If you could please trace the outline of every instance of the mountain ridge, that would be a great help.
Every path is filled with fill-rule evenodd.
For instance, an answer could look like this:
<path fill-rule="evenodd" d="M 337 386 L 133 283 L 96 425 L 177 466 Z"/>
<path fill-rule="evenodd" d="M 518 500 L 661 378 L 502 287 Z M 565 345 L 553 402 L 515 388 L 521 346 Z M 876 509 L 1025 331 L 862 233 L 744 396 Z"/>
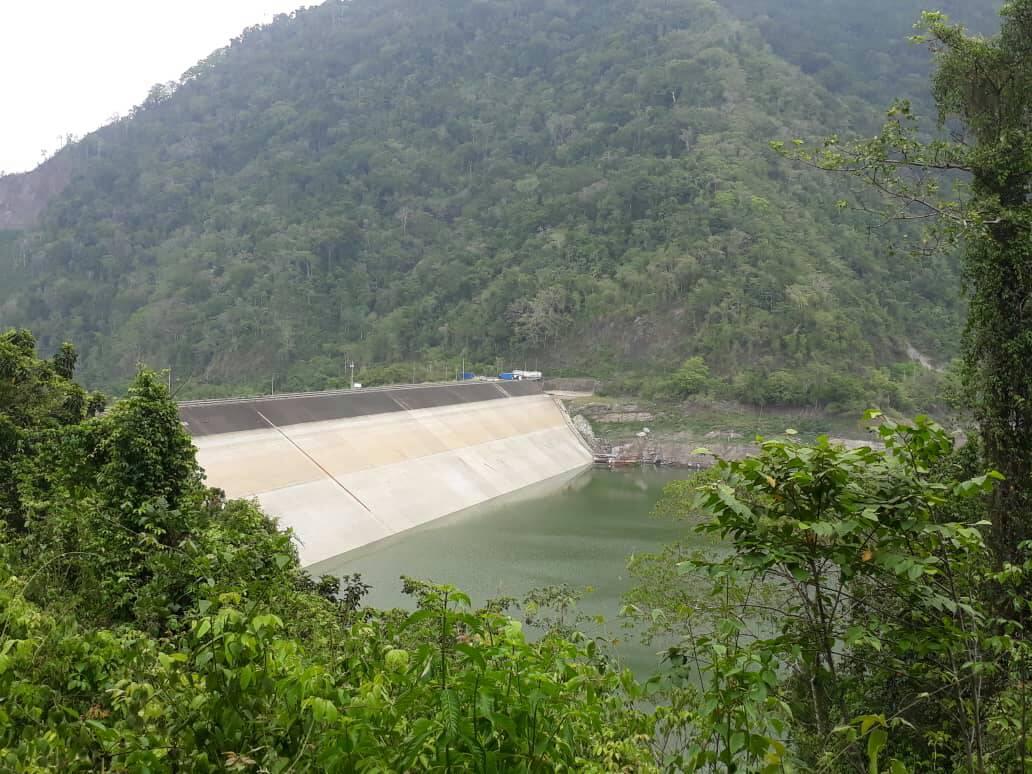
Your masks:
<path fill-rule="evenodd" d="M 142 360 L 186 374 L 212 391 L 257 385 L 277 373 L 285 388 L 336 386 L 345 354 L 369 364 L 459 358 L 499 364 L 519 358 L 607 375 L 623 367 L 661 374 L 689 355 L 700 355 L 738 396 L 763 402 L 842 403 L 849 396 L 821 393 L 834 372 L 863 385 L 896 380 L 910 343 L 942 362 L 951 356 L 961 317 L 954 262 L 943 256 L 921 266 L 885 260 L 863 221 L 834 209 L 838 185 L 786 165 L 765 148 L 770 139 L 868 127 L 873 115 L 857 110 L 858 96 L 835 96 L 795 67 L 775 58 L 753 28 L 706 0 L 511 3 L 395 0 L 385 4 L 331 2 L 253 29 L 191 69 L 177 85 L 156 87 L 133 114 L 65 149 L 78 171 L 46 210 L 33 236 L 29 287 L 0 299 L 0 324 L 32 325 L 48 349 L 66 337 L 82 343 L 85 379 L 107 386 L 119 381 Z M 783 385 L 773 393 L 759 382 L 776 372 Z"/>

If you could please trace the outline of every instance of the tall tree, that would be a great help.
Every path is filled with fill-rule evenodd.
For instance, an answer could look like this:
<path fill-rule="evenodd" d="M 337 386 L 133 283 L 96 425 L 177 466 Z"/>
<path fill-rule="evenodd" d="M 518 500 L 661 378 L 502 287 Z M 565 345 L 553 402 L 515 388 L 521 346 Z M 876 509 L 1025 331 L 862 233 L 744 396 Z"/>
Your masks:
<path fill-rule="evenodd" d="M 988 460 L 1007 477 L 995 496 L 993 519 L 996 549 L 1004 557 L 1012 557 L 1020 542 L 1032 538 L 1032 201 L 1032 10 L 1031 0 L 1019 0 L 1003 7 L 1004 25 L 996 39 L 971 37 L 937 17 L 931 19 L 930 33 L 941 46 L 934 90 L 943 123 L 954 116 L 962 121 L 969 138 L 963 153 L 972 176 L 971 203 L 980 216 L 965 242 L 965 273 L 970 299 L 965 353 L 970 383 L 977 397 L 976 411 Z"/>
<path fill-rule="evenodd" d="M 18 457 L 36 454 L 39 434 L 51 431 L 60 431 L 100 412 L 106 401 L 99 393 L 88 394 L 71 379 L 76 356 L 74 348 L 67 343 L 51 362 L 36 356 L 36 340 L 28 330 L 0 330 L 0 530 L 6 527 L 19 532 L 24 526 L 24 509 L 18 491 L 14 465 Z"/>
<path fill-rule="evenodd" d="M 964 347 L 967 382 L 987 461 L 1007 477 L 992 502 L 993 544 L 1000 560 L 1016 559 L 1022 542 L 1032 538 L 1032 0 L 1015 0 L 1003 6 L 1000 34 L 989 38 L 972 35 L 940 13 L 924 13 L 925 34 L 914 39 L 929 46 L 937 60 L 933 88 L 942 138 L 923 142 L 908 102 L 895 104 L 880 135 L 872 140 L 842 146 L 834 136 L 816 150 L 806 150 L 799 141 L 787 154 L 823 169 L 846 172 L 861 178 L 892 201 L 889 217 L 935 221 L 923 244 L 926 250 L 960 242 L 969 307 Z"/>

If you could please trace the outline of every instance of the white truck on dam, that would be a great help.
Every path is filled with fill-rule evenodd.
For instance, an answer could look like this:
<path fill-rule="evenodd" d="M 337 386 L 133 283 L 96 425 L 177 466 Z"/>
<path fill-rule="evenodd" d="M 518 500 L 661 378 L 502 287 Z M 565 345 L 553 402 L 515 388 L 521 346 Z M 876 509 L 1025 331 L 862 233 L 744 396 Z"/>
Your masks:
<path fill-rule="evenodd" d="M 510 372 L 504 372 L 499 375 L 499 379 L 506 381 L 541 381 L 543 377 L 542 372 L 538 371 L 515 370 Z"/>

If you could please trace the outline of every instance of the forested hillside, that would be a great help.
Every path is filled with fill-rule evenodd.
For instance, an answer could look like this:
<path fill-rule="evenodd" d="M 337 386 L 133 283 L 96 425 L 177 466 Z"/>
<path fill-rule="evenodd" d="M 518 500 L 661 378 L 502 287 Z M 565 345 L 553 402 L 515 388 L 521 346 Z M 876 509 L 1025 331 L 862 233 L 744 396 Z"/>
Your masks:
<path fill-rule="evenodd" d="M 755 26 L 775 53 L 791 62 L 838 94 L 853 95 L 882 104 L 899 97 L 910 98 L 930 111 L 931 103 L 928 82 L 931 64 L 927 49 L 911 44 L 910 37 L 915 34 L 914 25 L 923 10 L 933 8 L 944 12 L 979 33 L 991 34 L 998 28 L 1000 3 L 989 0 L 869 0 L 863 4 L 822 0 L 785 0 L 781 2 L 766 0 L 718 0 L 719 4 Z"/>
<path fill-rule="evenodd" d="M 743 11 L 744 2 L 697 0 L 359 0 L 345 4 L 334 1 L 246 32 L 173 83 L 157 87 L 131 115 L 68 147 L 54 160 L 76 170 L 70 185 L 51 201 L 36 231 L 13 236 L 0 249 L 0 324 L 32 326 L 46 351 L 70 337 L 81 346 L 83 379 L 91 385 L 118 385 L 142 361 L 190 379 L 192 392 L 256 388 L 275 376 L 282 388 L 319 388 L 340 382 L 345 352 L 361 363 L 430 364 L 460 358 L 499 366 L 529 361 L 547 369 L 664 374 L 698 355 L 735 397 L 758 402 L 844 405 L 882 384 L 905 383 L 911 347 L 941 363 L 954 355 L 961 311 L 955 262 L 946 255 L 917 260 L 887 252 L 891 229 L 869 232 L 866 218 L 836 207 L 839 182 L 788 164 L 768 149 L 768 140 L 866 129 L 883 105 L 863 101 L 882 96 L 863 73 L 836 79 L 769 39 L 769 23 Z M 849 69 L 892 42 L 855 39 L 865 28 L 844 27 L 824 46 Z M 875 78 L 892 82 L 892 63 L 882 60 Z"/>
<path fill-rule="evenodd" d="M 484 606 L 454 586 L 403 576 L 407 609 L 372 609 L 360 574 L 313 576 L 301 566 L 293 538 L 258 506 L 209 487 L 164 375 L 141 368 L 116 402 L 76 382 L 78 351 L 69 343 L 43 358 L 30 330 L 0 330 L 0 772 L 474 772 L 481 774 L 748 772 L 1007 774 L 1032 771 L 1032 269 L 1032 0 L 1010 0 L 996 36 L 978 38 L 928 12 L 920 41 L 935 52 L 933 103 L 952 129 L 947 140 L 909 126 L 901 104 L 873 139 L 774 147 L 790 158 L 875 189 L 871 212 L 920 216 L 930 242 L 956 245 L 968 296 L 959 398 L 974 420 L 964 441 L 925 415 L 907 420 L 867 411 L 876 445 L 803 440 L 794 429 L 758 442 L 756 453 L 669 483 L 654 513 L 682 524 L 683 539 L 651 555 L 630 532 L 597 523 L 583 528 L 628 552 L 628 589 L 613 629 L 575 609 L 583 591 L 562 583 L 503 597 L 493 575 L 472 591 Z M 859 226 L 821 214 L 831 189 L 776 165 L 746 142 L 767 126 L 754 104 L 765 83 L 781 84 L 764 107 L 809 97 L 807 121 L 786 110 L 780 128 L 808 128 L 842 106 L 704 5 L 650 4 L 650 17 L 619 17 L 620 36 L 606 35 L 620 2 L 584 7 L 577 29 L 605 60 L 639 32 L 660 51 L 679 35 L 665 13 L 696 8 L 697 58 L 717 63 L 720 106 L 680 111 L 690 90 L 671 89 L 669 109 L 647 79 L 619 92 L 620 76 L 603 69 L 578 113 L 543 114 L 544 147 L 534 117 L 481 110 L 512 126 L 500 136 L 482 124 L 460 144 L 451 119 L 501 65 L 523 75 L 489 93 L 518 107 L 571 62 L 549 50 L 563 5 L 551 3 L 540 54 L 529 65 L 499 42 L 542 23 L 524 4 L 467 4 L 465 16 L 384 17 L 382 25 L 421 24 L 450 74 L 469 56 L 484 69 L 425 96 L 397 74 L 421 49 L 383 46 L 355 3 L 250 34 L 218 65 L 57 159 L 79 178 L 51 207 L 39 232 L 0 235 L 4 288 L 16 288 L 3 310 L 84 331 L 112 327 L 114 344 L 92 333 L 93 369 L 119 365 L 133 348 L 182 357 L 217 378 L 244 379 L 248 367 L 301 363 L 293 378 L 318 378 L 318 341 L 401 357 L 460 347 L 559 350 L 584 359 L 636 346 L 618 362 L 661 363 L 674 352 L 695 352 L 674 373 L 687 390 L 718 370 L 781 368 L 762 383 L 797 387 L 836 367 L 858 379 L 900 345 L 949 348 L 929 310 L 948 301 L 949 262 L 915 268 L 861 244 Z M 352 74 L 323 77 L 325 98 L 271 133 L 269 115 L 295 109 L 318 67 L 347 60 Z M 657 650 L 654 671 L 642 681 L 620 663 L 616 643 L 639 634 Z M 664 108 L 684 122 L 711 115 L 711 135 L 694 123 L 681 148 L 660 153 Z M 653 107 L 607 133 L 617 93 L 655 96 Z M 274 84 L 279 103 L 258 112 L 233 104 L 242 72 L 251 71 L 250 101 Z M 551 581 L 556 576 L 530 545 L 497 555 Z M 583 555 L 572 521 L 530 536 Z M 230 356 L 212 357 L 239 309 L 254 312 Z M 758 278 L 784 285 L 759 329 Z M 273 63 L 262 50 L 289 51 L 278 36 L 311 46 L 294 61 Z M 522 174 L 547 146 L 551 161 L 511 183 L 499 170 Z M 320 55 L 318 42 L 346 40 L 357 52 Z M 629 338 L 618 324 L 673 320 Z M 508 247 L 519 217 L 542 225 Z M 507 30 L 487 37 L 461 25 L 486 20 Z M 512 330 L 486 326 L 493 298 Z M 700 305 L 702 289 L 738 304 Z M 547 99 L 577 107 L 572 88 Z M 336 339 L 313 327 L 336 320 Z M 214 126 L 236 128 L 222 146 Z M 600 311 L 594 337 L 585 312 Z M 343 295 L 363 289 L 365 307 Z M 956 194 L 959 170 L 972 182 Z M 367 33 L 350 39 L 335 24 Z M 574 250 L 597 238 L 597 252 Z"/>

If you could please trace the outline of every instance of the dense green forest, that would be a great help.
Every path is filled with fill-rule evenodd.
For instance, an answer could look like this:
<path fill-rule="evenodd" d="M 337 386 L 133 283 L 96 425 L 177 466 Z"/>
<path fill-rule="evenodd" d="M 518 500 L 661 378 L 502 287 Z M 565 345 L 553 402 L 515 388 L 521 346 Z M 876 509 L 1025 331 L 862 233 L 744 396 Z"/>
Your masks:
<path fill-rule="evenodd" d="M 922 41 L 936 51 L 932 97 L 951 135 L 937 138 L 913 122 L 910 105 L 898 103 L 873 138 L 775 146 L 779 154 L 875 188 L 881 195 L 864 202 L 891 217 L 919 217 L 929 239 L 955 248 L 967 300 L 959 397 L 977 421 L 965 445 L 927 416 L 899 421 L 873 409 L 865 416 L 880 443 L 848 449 L 823 437 L 804 444 L 793 430 L 760 442 L 757 453 L 669 485 L 656 513 L 711 541 L 702 552 L 682 545 L 628 559 L 636 584 L 620 614 L 661 647 L 654 675 L 642 682 L 621 668 L 606 640 L 579 632 L 570 588 L 541 588 L 522 600 L 494 599 L 477 609 L 458 588 L 402 578 L 411 610 L 371 610 L 361 577 L 312 577 L 299 566 L 293 542 L 253 501 L 230 500 L 206 484 L 164 378 L 141 368 L 115 403 L 77 383 L 78 351 L 64 342 L 45 358 L 28 329 L 0 331 L 0 770 L 15 772 L 538 772 L 915 773 L 1007 774 L 1032 771 L 1032 270 L 1032 0 L 1005 4 L 999 35 L 973 38 L 935 12 L 924 15 Z M 706 359 L 696 355 L 679 366 L 673 381 L 689 392 L 710 377 Z M 32 262 L 15 237 L 3 245 L 16 260 Z M 960 172 L 971 182 L 962 189 L 952 184 Z"/>
<path fill-rule="evenodd" d="M 203 485 L 203 475 L 164 382 L 153 372 L 138 373 L 124 398 L 102 414 L 103 397 L 87 394 L 71 380 L 77 356 L 69 346 L 50 362 L 36 358 L 34 338 L 25 330 L 0 333 L 0 769 L 5 772 L 406 771 L 449 770 L 604 771 L 651 766 L 641 741 L 648 729 L 647 715 L 626 705 L 637 691 L 630 676 L 609 665 L 595 644 L 560 632 L 530 643 L 502 600 L 475 612 L 460 591 L 415 581 L 406 583 L 419 611 L 376 611 L 360 607 L 367 587 L 357 578 L 311 578 L 299 568 L 293 540 L 251 502 L 230 501 Z"/>
<path fill-rule="evenodd" d="M 956 263 L 948 254 L 915 259 L 888 249 L 902 235 L 895 225 L 874 229 L 864 215 L 834 206 L 844 194 L 837 180 L 811 175 L 770 153 L 769 140 L 868 129 L 901 83 L 927 97 L 925 51 L 896 56 L 920 8 L 917 3 L 882 3 L 891 14 L 842 3 L 789 3 L 758 18 L 755 3 L 700 0 L 493 0 L 328 2 L 249 30 L 172 83 L 157 86 L 130 115 L 63 149 L 52 162 L 75 168 L 72 183 L 51 202 L 38 229 L 14 236 L 0 252 L 0 323 L 31 326 L 46 351 L 70 337 L 80 346 L 84 381 L 114 389 L 142 362 L 172 370 L 190 394 L 266 389 L 272 377 L 284 389 L 341 385 L 345 355 L 363 366 L 404 363 L 403 373 L 450 374 L 463 356 L 490 369 L 522 364 L 606 376 L 667 375 L 689 357 L 703 357 L 717 392 L 755 403 L 851 406 L 876 393 L 882 405 L 906 408 L 932 399 L 915 374 L 913 349 L 944 366 L 956 353 L 962 312 Z M 836 63 L 803 62 L 800 25 Z M 981 21 L 996 4 L 987 0 L 960 12 Z"/>
<path fill-rule="evenodd" d="M 858 97 L 881 105 L 904 96 L 931 110 L 931 95 L 927 86 L 932 65 L 927 50 L 910 42 L 918 16 L 931 4 L 917 0 L 873 0 L 863 3 L 827 2 L 823 0 L 789 0 L 785 2 L 767 2 L 763 0 L 718 0 L 719 4 L 757 28 L 774 53 L 794 64 L 826 88 L 839 95 Z M 943 0 L 932 5 L 978 33 L 990 34 L 998 28 L 1000 3 L 962 0 Z"/>

